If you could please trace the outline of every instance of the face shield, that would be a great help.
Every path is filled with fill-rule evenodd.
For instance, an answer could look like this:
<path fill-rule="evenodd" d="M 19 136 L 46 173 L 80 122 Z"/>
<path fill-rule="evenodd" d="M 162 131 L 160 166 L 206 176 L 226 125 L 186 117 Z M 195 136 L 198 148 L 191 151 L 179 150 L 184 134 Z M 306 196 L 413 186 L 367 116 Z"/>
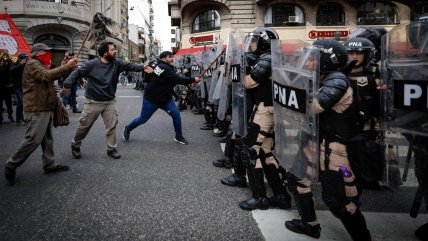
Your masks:
<path fill-rule="evenodd" d="M 245 52 L 250 53 L 256 53 L 257 49 L 258 44 L 259 46 L 259 41 L 261 41 L 261 39 L 260 35 L 252 33 L 245 37 L 244 50 Z"/>

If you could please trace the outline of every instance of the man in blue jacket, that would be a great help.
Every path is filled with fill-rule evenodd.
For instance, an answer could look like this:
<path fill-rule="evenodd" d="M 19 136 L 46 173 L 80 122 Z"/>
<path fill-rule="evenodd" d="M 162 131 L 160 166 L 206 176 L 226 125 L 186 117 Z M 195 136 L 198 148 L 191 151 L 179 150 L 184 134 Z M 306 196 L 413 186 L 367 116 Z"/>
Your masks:
<path fill-rule="evenodd" d="M 159 60 L 150 62 L 149 66 L 153 68 L 153 73 L 145 77 L 149 79 L 145 87 L 142 107 L 140 116 L 131 121 L 123 130 L 123 137 L 125 141 L 129 141 L 130 132 L 137 127 L 147 122 L 156 110 L 160 108 L 169 114 L 172 119 L 175 132 L 175 142 L 186 145 L 189 142 L 183 137 L 182 133 L 181 118 L 180 113 L 172 98 L 174 91 L 173 89 L 176 84 L 187 85 L 195 82 L 197 83 L 201 80 L 197 77 L 192 78 L 190 77 L 185 77 L 177 75 L 172 64 L 173 60 L 173 54 L 168 51 L 164 51 L 159 55 Z"/>

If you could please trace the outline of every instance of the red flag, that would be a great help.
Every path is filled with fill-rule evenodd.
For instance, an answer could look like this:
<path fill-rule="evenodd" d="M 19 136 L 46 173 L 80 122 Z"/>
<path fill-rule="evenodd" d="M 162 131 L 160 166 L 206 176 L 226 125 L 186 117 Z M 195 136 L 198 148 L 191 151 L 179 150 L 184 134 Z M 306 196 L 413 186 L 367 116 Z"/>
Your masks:
<path fill-rule="evenodd" d="M 0 16 L 0 51 L 7 51 L 10 56 L 17 56 L 20 52 L 24 52 L 29 54 L 31 49 L 19 30 L 14 23 L 9 14 L 3 12 Z"/>

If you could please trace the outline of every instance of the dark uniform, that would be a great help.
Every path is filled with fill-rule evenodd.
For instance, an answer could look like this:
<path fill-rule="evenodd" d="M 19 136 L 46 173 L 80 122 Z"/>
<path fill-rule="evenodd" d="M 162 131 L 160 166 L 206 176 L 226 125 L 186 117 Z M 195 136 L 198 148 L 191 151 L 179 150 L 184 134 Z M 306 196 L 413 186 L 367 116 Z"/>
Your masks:
<path fill-rule="evenodd" d="M 320 47 L 321 53 L 320 62 L 321 82 L 322 86 L 313 103 L 311 111 L 319 113 L 320 151 L 320 171 L 319 176 L 322 186 L 322 197 L 325 204 L 335 216 L 341 220 L 353 240 L 371 240 L 364 217 L 359 208 L 359 199 L 360 193 L 356 185 L 356 180 L 347 155 L 347 142 L 358 133 L 358 125 L 356 121 L 358 112 L 354 90 L 351 83 L 345 75 L 337 70 L 345 67 L 348 58 L 346 48 L 336 40 L 315 40 L 314 45 Z M 293 192 L 301 220 L 295 219 L 285 223 L 286 228 L 294 232 L 305 234 L 315 238 L 320 238 L 320 226 L 316 218 L 313 199 L 309 181 L 300 179 L 290 174 L 288 180 L 289 190 Z"/>
<path fill-rule="evenodd" d="M 254 66 L 248 66 L 245 84 L 246 92 L 253 104 L 252 112 L 249 121 L 247 134 L 244 138 L 241 154 L 242 162 L 246 169 L 252 196 L 238 204 L 243 209 L 249 210 L 258 209 L 267 209 L 270 205 L 286 209 L 291 207 L 291 198 L 286 189 L 279 171 L 280 167 L 272 152 L 274 145 L 274 122 L 273 103 L 271 73 L 271 39 L 278 39 L 278 35 L 274 30 L 267 28 L 257 28 L 252 35 L 247 36 L 247 41 L 251 41 L 252 51 L 260 56 Z M 264 183 L 264 175 L 272 189 L 274 196 L 268 199 L 266 196 L 266 191 Z"/>

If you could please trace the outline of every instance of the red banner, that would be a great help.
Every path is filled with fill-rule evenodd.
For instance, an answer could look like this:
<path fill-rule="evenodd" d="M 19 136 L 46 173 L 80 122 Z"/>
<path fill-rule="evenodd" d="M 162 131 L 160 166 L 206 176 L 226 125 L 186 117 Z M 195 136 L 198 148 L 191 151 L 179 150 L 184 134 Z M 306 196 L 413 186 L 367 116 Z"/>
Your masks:
<path fill-rule="evenodd" d="M 24 52 L 29 54 L 31 49 L 19 30 L 14 23 L 9 14 L 5 13 L 0 14 L 0 52 L 8 52 L 10 56 L 17 56 L 20 52 Z"/>

